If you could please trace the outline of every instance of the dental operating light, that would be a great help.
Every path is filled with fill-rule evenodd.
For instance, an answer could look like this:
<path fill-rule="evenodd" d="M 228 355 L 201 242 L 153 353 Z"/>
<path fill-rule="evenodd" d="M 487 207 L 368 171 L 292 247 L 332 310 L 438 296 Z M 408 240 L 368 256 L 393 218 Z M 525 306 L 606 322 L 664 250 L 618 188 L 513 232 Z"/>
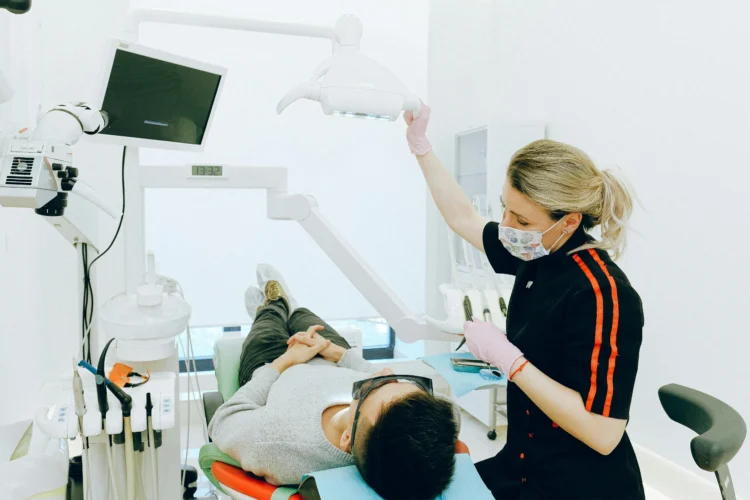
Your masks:
<path fill-rule="evenodd" d="M 307 99 L 320 102 L 323 112 L 327 115 L 394 121 L 404 110 L 410 110 L 417 114 L 420 105 L 419 98 L 410 92 L 395 74 L 372 59 L 360 53 L 359 46 L 362 34 L 362 25 L 359 19 L 350 15 L 340 17 L 336 25 L 337 43 L 332 56 L 321 63 L 315 70 L 310 80 L 299 84 L 288 92 L 278 104 L 277 110 L 279 114 L 292 103 L 300 99 Z"/>

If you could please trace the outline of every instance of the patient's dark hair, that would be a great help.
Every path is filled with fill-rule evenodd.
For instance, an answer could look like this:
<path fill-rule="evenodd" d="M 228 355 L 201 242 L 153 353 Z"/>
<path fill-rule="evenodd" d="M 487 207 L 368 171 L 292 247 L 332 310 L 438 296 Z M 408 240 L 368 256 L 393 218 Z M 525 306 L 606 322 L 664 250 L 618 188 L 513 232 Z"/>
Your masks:
<path fill-rule="evenodd" d="M 432 500 L 440 495 L 451 482 L 455 467 L 455 443 L 458 432 L 452 403 L 424 392 L 417 392 L 392 402 L 383 409 L 377 421 L 373 425 L 368 421 L 360 421 L 356 438 L 355 461 L 360 473 L 371 488 L 386 500 Z"/>

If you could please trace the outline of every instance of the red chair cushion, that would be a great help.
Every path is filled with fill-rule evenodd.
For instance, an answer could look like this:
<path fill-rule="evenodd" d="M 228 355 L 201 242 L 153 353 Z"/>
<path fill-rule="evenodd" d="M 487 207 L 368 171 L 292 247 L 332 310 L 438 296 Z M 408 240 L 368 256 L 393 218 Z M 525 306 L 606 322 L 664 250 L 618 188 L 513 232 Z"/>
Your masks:
<path fill-rule="evenodd" d="M 456 454 L 470 454 L 470 451 L 467 445 L 463 442 L 457 439 L 456 444 Z"/>
<path fill-rule="evenodd" d="M 248 472 L 228 464 L 216 461 L 211 466 L 211 470 L 216 480 L 223 485 L 235 491 L 260 500 L 270 500 L 277 487 L 270 484 Z M 292 495 L 291 500 L 302 500 L 300 494 Z"/>
<path fill-rule="evenodd" d="M 216 480 L 221 484 L 237 492 L 250 496 L 259 500 L 270 500 L 277 487 L 269 484 L 262 479 L 252 474 L 241 469 L 225 463 L 216 461 L 211 466 L 211 470 Z M 467 445 L 461 441 L 456 440 L 456 454 L 469 454 L 469 449 Z M 302 500 L 300 495 L 296 494 L 289 500 Z"/>

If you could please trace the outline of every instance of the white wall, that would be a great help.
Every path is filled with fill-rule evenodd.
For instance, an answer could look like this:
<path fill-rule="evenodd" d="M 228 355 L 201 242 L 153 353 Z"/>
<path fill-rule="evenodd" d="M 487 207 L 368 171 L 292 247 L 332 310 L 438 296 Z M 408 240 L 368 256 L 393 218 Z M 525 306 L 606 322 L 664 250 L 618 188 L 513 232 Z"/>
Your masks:
<path fill-rule="evenodd" d="M 603 165 L 619 164 L 633 183 L 645 207 L 635 215 L 628 258 L 622 263 L 644 301 L 647 322 L 630 429 L 633 440 L 697 472 L 689 451 L 690 432 L 669 421 L 660 407 L 656 390 L 663 384 L 675 382 L 703 390 L 733 405 L 745 418 L 750 419 L 750 400 L 746 384 L 750 377 L 745 307 L 750 268 L 744 261 L 748 239 L 750 172 L 746 151 L 750 128 L 750 66 L 745 64 L 750 37 L 746 22 L 750 14 L 750 5 L 740 1 L 697 2 L 640 0 L 624 3 L 589 1 L 541 1 L 433 0 L 430 13 L 428 90 L 433 111 L 431 137 L 439 155 L 450 165 L 453 157 L 453 132 L 488 122 L 510 120 L 541 120 L 548 123 L 548 137 L 582 147 Z M 448 275 L 442 250 L 428 256 L 428 283 L 428 311 L 433 312 L 440 305 L 434 286 Z M 739 494 L 750 492 L 750 451 L 744 449 L 732 463 Z M 428 247 L 445 240 L 431 200 L 428 204 Z"/>
<path fill-rule="evenodd" d="M 72 358 L 78 346 L 76 252 L 49 224 L 29 210 L 0 208 L 0 340 L 0 374 L 5 381 L 0 390 L 0 400 L 4 401 L 0 415 L 0 425 L 32 415 L 36 408 L 36 395 L 42 383 L 62 371 L 69 373 Z M 0 11 L 0 59 L 15 85 L 17 93 L 14 101 L 3 108 L 3 119 L 21 120 L 27 125 L 33 125 L 37 105 L 90 99 L 91 75 L 96 71 L 102 43 L 112 32 L 112 26 L 127 7 L 127 2 L 112 0 L 73 0 L 62 2 L 51 0 L 36 0 L 31 13 L 18 17 Z M 76 162 L 86 180 L 106 194 L 110 175 L 115 186 L 117 169 L 107 170 L 116 162 L 117 148 L 83 144 L 76 149 Z"/>
<path fill-rule="evenodd" d="M 324 117 L 317 103 L 297 102 L 278 117 L 275 104 L 291 86 L 309 78 L 316 65 L 331 54 L 330 41 L 272 35 L 157 25 L 143 25 L 140 43 L 228 67 L 228 78 L 204 155 L 195 155 L 156 151 L 143 151 L 143 163 L 209 161 L 243 165 L 276 165 L 289 167 L 290 192 L 306 192 L 316 197 L 323 212 L 365 259 L 412 309 L 421 313 L 424 308 L 425 196 L 421 176 L 404 140 L 405 124 Z M 255 265 L 267 261 L 281 268 L 299 302 L 329 319 L 377 314 L 335 266 L 296 223 L 268 221 L 265 215 L 265 196 L 262 192 L 188 191 L 161 191 L 147 195 L 147 247 L 155 250 L 161 271 L 181 281 L 192 306 L 194 325 L 248 322 L 243 300 L 245 288 L 255 281 Z M 426 89 L 427 1 L 363 3 L 343 0 L 258 2 L 135 1 L 134 6 L 162 7 L 263 19 L 332 25 L 343 12 L 359 15 L 365 28 L 360 50 L 395 72 L 410 89 L 424 96 Z"/>

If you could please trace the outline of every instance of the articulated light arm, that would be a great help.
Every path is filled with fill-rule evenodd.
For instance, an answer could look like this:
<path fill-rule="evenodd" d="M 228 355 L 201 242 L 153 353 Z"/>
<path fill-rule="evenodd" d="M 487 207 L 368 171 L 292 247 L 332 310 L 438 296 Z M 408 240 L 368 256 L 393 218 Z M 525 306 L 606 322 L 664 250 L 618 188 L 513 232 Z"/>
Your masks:
<path fill-rule="evenodd" d="M 432 340 L 455 341 L 457 337 L 440 331 L 434 326 L 412 312 L 398 297 L 319 211 L 315 200 L 310 196 L 278 194 L 268 190 L 268 215 L 270 219 L 285 220 L 297 220 L 303 228 L 365 298 L 385 319 L 402 341 L 410 343 L 422 340 Z"/>
<path fill-rule="evenodd" d="M 153 9 L 136 9 L 129 13 L 125 29 L 127 35 L 137 35 L 140 24 L 148 22 L 235 30 L 327 39 L 331 40 L 334 44 L 338 42 L 336 30 L 332 27 L 268 21 L 252 19 L 218 16 Z"/>

